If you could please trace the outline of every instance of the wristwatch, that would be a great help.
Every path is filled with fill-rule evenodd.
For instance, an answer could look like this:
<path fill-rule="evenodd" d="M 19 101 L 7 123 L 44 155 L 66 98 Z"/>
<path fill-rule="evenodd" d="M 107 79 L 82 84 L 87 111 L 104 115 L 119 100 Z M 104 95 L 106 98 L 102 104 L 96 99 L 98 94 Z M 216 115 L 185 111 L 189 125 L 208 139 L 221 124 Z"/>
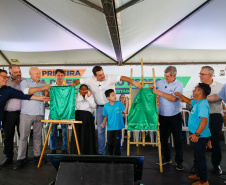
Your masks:
<path fill-rule="evenodd" d="M 200 137 L 200 133 L 199 135 L 196 131 L 195 135 L 198 137 Z"/>

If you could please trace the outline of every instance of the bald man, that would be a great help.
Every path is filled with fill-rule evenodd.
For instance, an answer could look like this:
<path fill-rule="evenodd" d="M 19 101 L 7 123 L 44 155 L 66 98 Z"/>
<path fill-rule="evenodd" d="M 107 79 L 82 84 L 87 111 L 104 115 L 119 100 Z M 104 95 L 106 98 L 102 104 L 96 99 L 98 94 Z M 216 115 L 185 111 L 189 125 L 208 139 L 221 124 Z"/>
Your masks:
<path fill-rule="evenodd" d="M 20 123 L 20 129 L 19 127 L 20 135 L 17 161 L 14 167 L 15 170 L 23 167 L 25 163 L 26 153 L 28 138 L 29 135 L 31 130 L 31 125 L 33 125 L 33 145 L 34 157 L 34 161 L 36 164 L 39 160 L 41 152 L 41 145 L 42 125 L 41 120 L 45 119 L 44 118 L 44 103 L 37 101 L 33 101 L 22 100 L 21 106 Z M 21 91 L 26 94 L 33 94 L 39 96 L 44 96 L 45 91 L 49 90 L 51 86 L 43 84 L 40 80 L 41 76 L 41 74 L 40 70 L 36 67 L 31 67 L 29 71 L 30 79 L 23 80 L 20 85 Z"/>

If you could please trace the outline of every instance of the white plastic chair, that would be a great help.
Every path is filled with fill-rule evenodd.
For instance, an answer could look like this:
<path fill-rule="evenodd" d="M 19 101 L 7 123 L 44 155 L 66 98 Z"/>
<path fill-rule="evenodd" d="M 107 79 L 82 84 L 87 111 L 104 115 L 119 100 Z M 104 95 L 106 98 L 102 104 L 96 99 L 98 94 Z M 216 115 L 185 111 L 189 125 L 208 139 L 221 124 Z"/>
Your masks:
<path fill-rule="evenodd" d="M 17 147 L 19 144 L 19 136 L 17 131 L 17 127 L 15 127 L 14 140 L 14 144 L 15 142 Z"/>
<path fill-rule="evenodd" d="M 157 134 L 157 130 L 151 130 L 149 131 L 150 137 L 150 142 L 153 143 L 155 142 L 156 144 L 158 141 Z M 152 147 L 156 146 L 158 145 L 152 145 Z"/>
<path fill-rule="evenodd" d="M 188 116 L 188 120 L 190 116 L 190 111 L 186 110 L 182 110 L 181 112 L 182 112 L 183 123 L 182 127 L 182 131 L 186 131 L 187 144 L 189 145 L 190 143 L 190 134 L 188 128 L 188 122 L 186 122 L 186 117 L 185 116 L 187 112 Z"/>
<path fill-rule="evenodd" d="M 190 111 L 186 110 L 183 110 L 181 111 L 183 120 L 182 131 L 186 131 L 186 137 L 188 146 L 190 143 L 190 137 L 189 139 L 190 135 L 188 128 L 188 125 L 187 127 L 188 123 L 187 121 L 186 123 L 185 115 L 187 112 L 190 118 Z M 174 142 L 172 132 L 169 139 L 169 142 L 171 139 L 172 147 L 174 147 Z"/>
<path fill-rule="evenodd" d="M 122 129 L 121 134 L 122 132 L 121 141 L 121 146 L 123 146 L 124 139 L 125 133 L 125 132 L 127 129 L 127 116 L 129 115 L 125 114 L 125 128 Z"/>

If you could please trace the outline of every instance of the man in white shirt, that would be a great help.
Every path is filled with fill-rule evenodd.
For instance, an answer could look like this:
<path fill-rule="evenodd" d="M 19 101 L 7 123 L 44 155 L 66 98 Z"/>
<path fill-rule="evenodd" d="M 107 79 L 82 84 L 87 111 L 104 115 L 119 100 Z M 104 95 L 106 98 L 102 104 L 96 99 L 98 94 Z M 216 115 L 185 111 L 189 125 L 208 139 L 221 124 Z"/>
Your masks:
<path fill-rule="evenodd" d="M 57 152 L 57 124 L 53 124 L 50 134 L 50 146 L 51 154 L 56 154 Z M 51 85 L 52 86 L 63 86 L 67 85 L 64 80 L 65 74 L 65 72 L 61 69 L 56 69 L 55 74 L 56 82 Z M 67 154 L 68 152 L 68 146 L 67 131 L 66 126 L 65 124 L 61 124 L 62 132 L 63 143 L 62 148 L 62 154 Z"/>
<path fill-rule="evenodd" d="M 96 112 L 97 123 L 98 131 L 98 154 L 103 155 L 105 154 L 105 128 L 102 128 L 101 125 L 102 123 L 104 118 L 103 113 L 104 104 L 108 103 L 108 101 L 105 95 L 105 91 L 109 89 L 114 89 L 115 91 L 115 84 L 119 82 L 120 81 L 125 81 L 131 83 L 136 87 L 138 88 L 142 88 L 141 84 L 125 76 L 115 75 L 105 75 L 103 70 L 101 66 L 95 66 L 92 71 L 94 75 L 94 76 L 83 79 L 78 79 L 74 81 L 71 85 L 85 84 L 89 86 L 93 93 L 94 98 L 97 105 Z"/>
<path fill-rule="evenodd" d="M 209 123 L 209 127 L 211 134 L 212 152 L 211 161 L 214 168 L 214 172 L 218 175 L 222 174 L 222 170 L 221 169 L 220 164 L 222 157 L 222 155 L 220 143 L 220 137 L 223 123 L 223 119 L 221 114 L 222 108 L 222 102 L 220 98 L 218 101 L 214 102 L 209 101 L 208 96 L 207 99 L 209 102 L 210 110 Z M 211 94 L 209 95 L 217 94 L 219 93 L 223 86 L 224 85 L 220 83 L 213 80 L 214 69 L 212 67 L 208 66 L 203 66 L 199 74 L 200 76 L 200 81 L 209 85 L 210 85 L 211 89 Z M 194 167 L 192 170 L 194 171 Z"/>

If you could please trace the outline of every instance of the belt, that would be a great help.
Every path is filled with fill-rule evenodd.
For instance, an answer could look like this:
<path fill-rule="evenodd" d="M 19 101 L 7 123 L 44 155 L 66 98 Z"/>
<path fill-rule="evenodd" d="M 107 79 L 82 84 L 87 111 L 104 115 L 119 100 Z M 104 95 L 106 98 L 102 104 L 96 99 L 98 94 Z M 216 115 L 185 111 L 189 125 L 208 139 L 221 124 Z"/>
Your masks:
<path fill-rule="evenodd" d="M 7 110 L 4 112 L 10 112 L 14 113 L 12 112 L 20 113 L 21 111 L 20 110 L 16 111 L 7 111 Z"/>
<path fill-rule="evenodd" d="M 96 106 L 103 107 L 104 107 L 104 105 L 98 105 Z"/>

